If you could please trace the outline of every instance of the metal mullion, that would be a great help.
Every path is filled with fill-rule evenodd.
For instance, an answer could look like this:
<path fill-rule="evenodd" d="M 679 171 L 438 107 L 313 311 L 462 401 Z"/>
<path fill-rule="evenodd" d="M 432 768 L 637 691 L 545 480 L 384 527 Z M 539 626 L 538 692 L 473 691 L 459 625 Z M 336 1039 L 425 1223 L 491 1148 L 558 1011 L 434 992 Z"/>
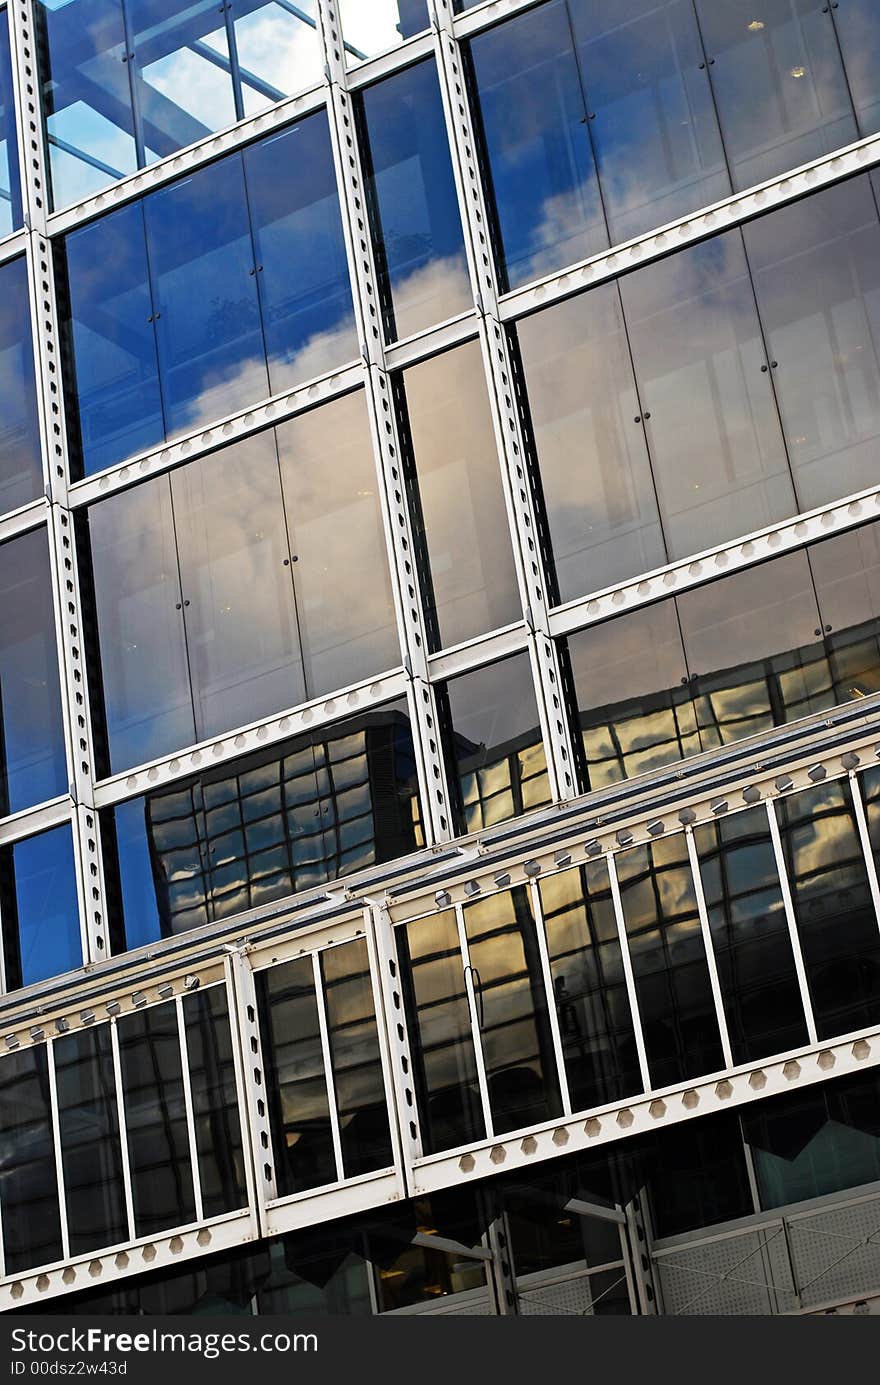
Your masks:
<path fill-rule="evenodd" d="M 323 989 L 323 980 L 320 962 L 320 951 L 313 951 L 312 956 L 313 978 L 326 1085 L 336 1168 L 337 1181 L 342 1182 L 345 1177 L 338 1109 L 332 1066 L 332 1059 Z"/>
<path fill-rule="evenodd" d="M 775 803 L 772 798 L 766 800 L 766 809 L 776 865 L 787 923 L 800 994 L 806 1020 L 809 1044 L 817 1044 L 818 1038 L 806 972 L 798 933 L 796 916 L 785 863 L 780 831 L 775 809 Z"/>
<path fill-rule="evenodd" d="M 477 999 L 473 981 L 473 969 L 471 964 L 463 910 L 461 904 L 455 904 L 454 910 L 463 966 L 463 973 L 471 1027 L 472 1040 L 474 1047 L 476 1068 L 486 1131 L 486 1138 L 491 1138 L 495 1135 L 482 1044 L 482 1039 L 478 1020 Z"/>
<path fill-rule="evenodd" d="M 861 777 L 852 770 L 849 775 L 851 794 L 868 880 L 878 928 L 880 928 L 880 887 L 875 856 L 870 838 L 870 833 L 862 793 Z"/>
<path fill-rule="evenodd" d="M 265 1203 L 277 1195 L 273 1167 L 259 1162 L 261 1148 L 274 1161 L 265 1088 L 255 1082 L 253 1058 L 258 1060 L 261 1076 L 265 1070 L 260 1045 L 257 1003 L 252 971 L 239 947 L 224 948 L 224 987 L 230 1033 L 248 1207 L 256 1234 L 265 1233 Z M 250 1056 L 247 1049 L 244 1028 L 247 1023 L 250 1028 Z"/>
<path fill-rule="evenodd" d="M 127 1135 L 127 1125 L 124 1102 L 121 1060 L 117 1021 L 115 1017 L 110 1020 L 110 1031 L 117 1111 L 121 1162 L 129 1241 L 134 1241 L 136 1234 L 132 1184 Z"/>
<path fill-rule="evenodd" d="M 365 938 L 367 950 L 371 990 L 390 1134 L 395 1167 L 402 1168 L 404 1157 L 404 1136 L 401 1126 L 406 1117 L 406 1102 L 399 1106 L 396 1097 L 389 1026 L 396 1023 L 390 1015 L 386 1016 L 383 1000 L 382 973 L 384 950 L 377 935 L 381 927 L 390 930 L 390 924 L 380 905 L 365 908 Z"/>
<path fill-rule="evenodd" d="M 613 853 L 609 852 L 605 856 L 615 916 L 622 963 L 629 1003 L 644 1093 L 651 1091 L 652 1084 L 638 1003 L 633 970 L 619 885 Z"/>
<path fill-rule="evenodd" d="M 728 1068 L 733 1068 L 734 1064 L 723 997 L 714 949 L 698 855 L 692 829 L 688 827 L 685 832 L 686 844 L 697 903 L 705 954 L 725 1065 Z"/>
<path fill-rule="evenodd" d="M 55 1063 L 55 1041 L 50 1038 L 47 1042 L 47 1067 L 50 1101 L 50 1114 L 55 1165 L 62 1247 L 62 1258 L 66 1260 L 70 1259 L 70 1248 L 63 1160 L 60 1131 L 60 1116 L 58 1103 L 57 1078 Z"/>
<path fill-rule="evenodd" d="M 204 1217 L 197 1142 L 188 1049 L 183 1008 L 183 995 L 178 993 L 174 1001 L 177 1019 L 177 1024 L 181 1058 L 181 1068 L 187 1126 L 187 1134 L 190 1157 L 196 1220 L 200 1223 Z"/>
<path fill-rule="evenodd" d="M 547 1002 L 548 1014 L 557 1066 L 564 1116 L 572 1115 L 572 1110 L 557 1007 L 555 1003 L 553 983 L 548 950 L 543 910 L 538 882 L 532 878 L 529 882 L 533 914 L 535 919 L 538 947 Z"/>

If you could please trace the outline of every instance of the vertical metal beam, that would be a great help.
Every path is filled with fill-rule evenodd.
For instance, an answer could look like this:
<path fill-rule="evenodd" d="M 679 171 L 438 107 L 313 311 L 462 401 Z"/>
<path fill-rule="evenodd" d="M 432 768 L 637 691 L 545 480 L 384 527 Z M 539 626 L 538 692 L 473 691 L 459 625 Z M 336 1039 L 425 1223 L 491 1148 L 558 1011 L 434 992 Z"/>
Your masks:
<path fill-rule="evenodd" d="M 231 945 L 225 949 L 224 968 L 240 1119 L 248 1196 L 258 1234 L 266 1234 L 265 1205 L 277 1197 L 273 1150 L 254 976 L 248 961 L 241 948 Z"/>
<path fill-rule="evenodd" d="M 389 1113 L 395 1120 L 401 1148 L 401 1155 L 408 1193 L 412 1192 L 411 1171 L 412 1163 L 423 1155 L 423 1148 L 415 1093 L 414 1070 L 405 1017 L 400 968 L 395 942 L 395 932 L 386 907 L 380 902 L 374 902 L 370 909 L 370 932 L 374 943 L 378 982 L 374 982 L 374 1000 L 376 1005 L 377 1025 L 383 1036 L 389 1052 Z"/>

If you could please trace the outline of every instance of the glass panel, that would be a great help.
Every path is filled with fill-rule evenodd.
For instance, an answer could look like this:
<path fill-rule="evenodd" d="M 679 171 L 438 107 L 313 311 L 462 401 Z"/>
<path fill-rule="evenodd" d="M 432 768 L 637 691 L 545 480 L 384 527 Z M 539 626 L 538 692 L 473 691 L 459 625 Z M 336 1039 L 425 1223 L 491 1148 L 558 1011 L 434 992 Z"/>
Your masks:
<path fill-rule="evenodd" d="M 740 234 L 734 230 L 623 278 L 620 286 L 670 559 L 683 557 L 792 515 L 797 509 Z"/>
<path fill-rule="evenodd" d="M 423 1153 L 430 1154 L 483 1139 L 485 1134 L 469 1008 L 455 914 L 450 910 L 412 922 L 397 930 L 396 934 L 419 1115 L 419 1124 Z"/>
<path fill-rule="evenodd" d="M 23 220 L 12 75 L 9 32 L 6 12 L 0 15 L 0 237 L 20 228 Z"/>
<path fill-rule="evenodd" d="M 726 197 L 730 190 L 698 29 L 690 0 L 616 0 L 610 9 L 604 0 L 573 0 L 571 7 L 573 29 L 589 109 L 590 125 L 612 242 L 621 242 Z"/>
<path fill-rule="evenodd" d="M 836 780 L 777 801 L 780 828 L 800 940 L 819 1039 L 872 1026 L 880 1020 L 880 927 L 875 913 L 857 829 L 850 786 L 847 780 Z"/>
<path fill-rule="evenodd" d="M 338 0 L 347 65 L 353 66 L 370 57 L 396 47 L 407 39 L 428 28 L 429 22 L 426 0 Z"/>
<path fill-rule="evenodd" d="M 875 484 L 880 415 L 880 227 L 871 180 L 866 175 L 813 195 L 745 227 L 746 245 L 771 356 L 779 363 L 773 377 L 802 509 L 809 509 Z"/>
<path fill-rule="evenodd" d="M 832 14 L 844 61 L 848 84 L 855 108 L 861 134 L 866 136 L 880 130 L 880 93 L 877 82 L 877 72 L 880 65 L 880 14 L 874 0 L 840 0 Z"/>
<path fill-rule="evenodd" d="M 360 390 L 283 424 L 276 431 L 290 544 L 296 557 L 295 578 L 297 608 L 309 696 L 318 696 L 398 665 L 401 659 L 379 496 L 379 484 L 372 450 L 365 396 Z"/>
<path fill-rule="evenodd" d="M 83 961 L 71 826 L 64 824 L 54 829 L 4 847 L 0 852 L 4 968 L 6 990 L 13 990 L 80 967 Z"/>
<path fill-rule="evenodd" d="M 257 973 L 255 978 L 262 1037 L 266 1089 L 272 1130 L 276 1186 L 281 1196 L 337 1181 L 338 1173 L 333 1147 L 331 1120 L 311 955 Z"/>
<path fill-rule="evenodd" d="M 458 801 L 455 811 L 458 832 L 476 832 L 551 801 L 546 761 L 528 655 L 522 654 L 450 680 L 440 694 L 448 706 L 445 751 L 452 783 L 458 786 Z"/>
<path fill-rule="evenodd" d="M 414 462 L 409 491 L 430 569 L 422 575 L 435 647 L 453 645 L 521 618 L 521 612 L 497 452 L 480 349 L 474 341 L 405 370 L 402 377 Z"/>
<path fill-rule="evenodd" d="M 696 0 L 727 157 L 736 189 L 748 187 L 803 164 L 856 139 L 857 131 L 828 6 L 817 0 L 763 0 L 756 10 L 754 0 Z"/>
<path fill-rule="evenodd" d="M 127 1141 L 136 1236 L 145 1236 L 194 1221 L 196 1216 L 188 1138 L 176 1005 L 174 1001 L 119 1018 L 118 1027 Z"/>
<path fill-rule="evenodd" d="M 533 436 L 540 469 L 540 486 L 550 532 L 558 600 L 568 601 L 665 564 L 666 554 L 653 483 L 617 286 L 611 283 L 522 320 L 516 327 L 526 385 Z"/>
<path fill-rule="evenodd" d="M 43 488 L 37 409 L 37 403 L 26 262 L 23 257 L 0 267 L 0 511 L 12 510 L 38 498 Z"/>
<path fill-rule="evenodd" d="M 486 158 L 502 251 L 504 287 L 511 288 L 601 251 L 609 244 L 565 0 L 556 0 L 475 37 L 470 45 Z"/>
<path fill-rule="evenodd" d="M 250 213 L 258 265 L 258 279 L 271 392 L 277 394 L 358 357 L 359 353 L 327 116 L 321 112 L 245 150 L 244 159 Z M 277 3 L 264 7 L 285 14 Z"/>
<path fill-rule="evenodd" d="M 4 1144 L 0 1185 L 0 1205 L 6 1273 L 11 1275 L 41 1264 L 48 1264 L 63 1258 L 47 1062 L 48 1047 L 39 1045 L 5 1056 L 0 1063 L 0 1128 L 3 1132 Z"/>
<path fill-rule="evenodd" d="M 183 596 L 187 654 L 195 710 L 196 738 L 200 740 L 298 704 L 305 696 L 294 598 L 274 436 L 270 430 L 172 472 L 170 479 Z"/>
<path fill-rule="evenodd" d="M 140 160 L 147 163 L 166 156 L 236 121 L 236 114 L 227 37 L 221 10 L 215 0 L 196 0 L 188 5 L 179 0 L 124 0 L 134 53 L 133 77 L 145 148 Z"/>
<path fill-rule="evenodd" d="M 121 0 L 49 0 L 36 6 L 43 41 L 41 46 L 41 79 L 54 206 L 58 208 L 88 196 L 109 182 L 136 170 L 137 154 Z"/>
<path fill-rule="evenodd" d="M 816 588 L 836 702 L 841 704 L 880 691 L 880 530 L 880 524 L 874 523 L 811 546 L 808 551 L 810 566 Z"/>
<path fill-rule="evenodd" d="M 64 240 L 66 307 L 64 326 L 67 343 L 68 367 L 65 380 L 69 427 L 78 444 L 78 462 L 88 475 L 163 440 L 164 427 L 144 234 L 142 203 L 135 203 L 71 233 Z"/>
<path fill-rule="evenodd" d="M 2 702 L 2 787 L 0 806 L 4 812 L 14 812 L 65 793 L 68 785 L 64 743 L 47 536 L 45 529 L 38 529 L 0 545 L 0 698 Z"/>
<path fill-rule="evenodd" d="M 72 1033 L 54 1041 L 60 1137 L 71 1255 L 76 1256 L 130 1239 L 125 1208 L 110 1025 L 102 1023 L 94 1028 Z"/>
<path fill-rule="evenodd" d="M 464 916 L 493 1127 L 498 1134 L 554 1118 L 562 1112 L 556 1062 L 538 946 L 536 926 L 527 889 L 520 887 L 465 906 Z"/>
<path fill-rule="evenodd" d="M 258 1289 L 257 1310 L 260 1315 L 282 1315 L 286 1317 L 372 1315 L 369 1268 L 361 1253 L 350 1248 L 353 1237 L 347 1224 L 324 1223 L 318 1227 L 264 1243 L 271 1260 L 270 1279 Z"/>
<path fill-rule="evenodd" d="M 158 352 L 168 434 L 186 431 L 267 396 L 268 383 L 241 157 L 233 155 L 151 194 L 143 201 L 152 278 L 155 287 Z"/>
<path fill-rule="evenodd" d="M 649 1172 L 652 1218 L 656 1234 L 662 1238 L 752 1214 L 755 1210 L 737 1114 L 725 1113 L 701 1118 L 665 1130 L 652 1141 L 645 1165 Z M 704 1281 L 695 1278 L 692 1292 L 696 1296 Z M 742 1265 L 743 1279 L 751 1279 L 750 1266 Z"/>
<path fill-rule="evenodd" d="M 745 1063 L 807 1044 L 808 1037 L 766 811 L 761 806 L 697 827 L 694 834 L 734 1062 Z"/>
<path fill-rule="evenodd" d="M 380 1313 L 394 1312 L 420 1304 L 435 1304 L 441 1298 L 486 1286 L 486 1269 L 482 1261 L 469 1258 L 461 1252 L 445 1251 L 422 1245 L 408 1246 L 394 1254 L 380 1242 L 377 1248 L 383 1259 L 373 1264 L 376 1273 L 377 1309 Z M 481 1301 L 481 1316 L 489 1313 L 488 1291 Z M 371 1241 L 368 1252 L 375 1255 Z M 464 1316 L 465 1308 L 461 1304 L 460 1315 Z"/>
<path fill-rule="evenodd" d="M 721 1069 L 724 1062 L 692 877 L 683 833 L 620 853 L 615 858 L 638 1003 L 651 1078 L 654 1087 L 663 1087 Z"/>
<path fill-rule="evenodd" d="M 87 511 L 98 635 L 100 643 L 103 702 L 112 773 L 194 743 L 196 733 L 187 665 L 169 477 L 163 476 L 105 500 Z"/>
<path fill-rule="evenodd" d="M 674 601 L 668 600 L 572 634 L 566 643 L 571 664 L 578 723 L 584 751 L 586 772 L 585 789 L 595 789 L 657 769 L 701 751 Z"/>
<path fill-rule="evenodd" d="M 323 56 L 317 22 L 317 0 L 301 0 L 294 6 L 286 0 L 269 0 L 269 4 L 257 0 L 233 0 L 232 11 L 242 93 L 244 116 L 252 116 L 268 105 L 320 82 L 323 68 Z"/>
<path fill-rule="evenodd" d="M 539 886 L 554 997 L 572 1107 L 576 1112 L 623 1099 L 643 1089 L 607 867 L 602 861 L 544 878 Z"/>
<path fill-rule="evenodd" d="M 320 957 L 331 1064 L 342 1149 L 344 1176 L 351 1177 L 390 1166 L 393 1162 L 386 1096 L 381 1061 L 367 945 L 362 939 L 323 951 Z"/>
<path fill-rule="evenodd" d="M 365 133 L 364 153 L 386 333 L 389 338 L 402 338 L 473 307 L 439 85 L 434 62 L 415 65 L 366 90 L 362 96 Z"/>
<path fill-rule="evenodd" d="M 245 1206 L 247 1201 L 245 1169 L 233 1051 L 225 989 L 221 985 L 185 997 L 183 1003 L 202 1199 L 204 1217 L 210 1218 Z"/>

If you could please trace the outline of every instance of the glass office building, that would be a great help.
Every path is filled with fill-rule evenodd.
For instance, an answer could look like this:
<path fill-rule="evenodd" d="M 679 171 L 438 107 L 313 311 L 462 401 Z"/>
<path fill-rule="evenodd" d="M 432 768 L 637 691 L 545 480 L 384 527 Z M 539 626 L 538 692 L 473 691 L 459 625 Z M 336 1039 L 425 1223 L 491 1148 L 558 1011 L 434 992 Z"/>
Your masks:
<path fill-rule="evenodd" d="M 537 1315 L 880 1313 L 880 301 L 880 11 L 872 0 L 383 0 L 0 0 L 0 1310 L 11 1312 Z"/>

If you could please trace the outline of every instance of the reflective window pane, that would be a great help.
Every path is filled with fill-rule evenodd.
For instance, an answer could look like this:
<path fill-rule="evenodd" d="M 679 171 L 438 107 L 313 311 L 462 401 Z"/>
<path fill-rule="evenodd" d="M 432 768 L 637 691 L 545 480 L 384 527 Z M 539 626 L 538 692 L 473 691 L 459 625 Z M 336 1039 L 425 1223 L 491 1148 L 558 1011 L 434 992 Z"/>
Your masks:
<path fill-rule="evenodd" d="M 47 536 L 45 529 L 38 529 L 0 545 L 0 700 L 2 704 L 2 770 L 0 774 L 0 810 L 11 813 L 65 793 L 68 787 Z"/>
<path fill-rule="evenodd" d="M 810 567 L 818 598 L 835 699 L 840 704 L 880 691 L 880 525 L 876 522 L 811 546 L 808 551 Z"/>
<path fill-rule="evenodd" d="M 120 1017 L 118 1028 L 127 1142 L 136 1236 L 145 1236 L 194 1221 L 196 1214 L 189 1148 L 176 1003 L 172 1002 Z"/>
<path fill-rule="evenodd" d="M 642 1082 L 607 867 L 604 862 L 595 862 L 573 871 L 564 871 L 541 880 L 539 888 L 557 1016 L 572 1107 L 576 1112 L 619 1100 L 642 1090 Z"/>
<path fill-rule="evenodd" d="M 327 1086 L 311 955 L 257 973 L 255 977 L 262 1035 L 263 1055 L 273 1141 L 275 1176 L 279 1196 L 337 1181 L 337 1175 Z"/>
<path fill-rule="evenodd" d="M 233 0 L 232 15 L 242 94 L 243 115 L 250 116 L 287 95 L 295 94 L 320 81 L 322 76 L 323 58 L 317 20 L 317 0 L 300 0 L 295 6 L 284 0 Z"/>
<path fill-rule="evenodd" d="M 450 680 L 440 691 L 441 713 L 445 718 L 444 748 L 452 786 L 457 786 L 456 827 L 462 833 L 476 832 L 551 801 L 546 761 L 528 655 L 522 654 Z"/>
<path fill-rule="evenodd" d="M 185 997 L 183 1003 L 197 1152 L 204 1217 L 209 1218 L 244 1207 L 247 1201 L 245 1166 L 232 1040 L 225 989 L 217 984 Z"/>
<path fill-rule="evenodd" d="M 117 1104 L 109 1023 L 58 1037 L 54 1044 L 61 1149 L 71 1255 L 76 1256 L 130 1239 L 124 1197 Z"/>
<path fill-rule="evenodd" d="M 677 835 L 620 853 L 615 858 L 638 1003 L 651 1078 L 654 1087 L 663 1087 L 723 1068 L 723 1057 L 694 889 L 684 835 Z"/>
<path fill-rule="evenodd" d="M 555 0 L 474 37 L 470 52 L 497 228 L 500 236 L 505 286 L 510 288 L 601 251 L 609 244 L 565 0 Z"/>
<path fill-rule="evenodd" d="M 833 18 L 844 61 L 848 83 L 855 107 L 860 133 L 865 136 L 877 132 L 880 127 L 880 92 L 877 81 L 877 72 L 880 65 L 880 14 L 874 0 L 839 0 Z"/>
<path fill-rule="evenodd" d="M 43 489 L 35 377 L 26 263 L 23 256 L 0 267 L 0 511 L 12 510 L 38 498 Z"/>
<path fill-rule="evenodd" d="M 0 848 L 0 909 L 2 913 L 3 957 L 6 990 L 13 990 L 80 967 L 83 961 L 71 827 L 66 824 Z"/>
<path fill-rule="evenodd" d="M 290 388 L 356 358 L 359 353 L 327 116 L 322 112 L 248 148 L 243 154 L 258 270 L 258 280 L 271 394 Z M 267 7 L 285 14 L 276 2 Z"/>
<path fill-rule="evenodd" d="M 493 1127 L 498 1134 L 554 1118 L 561 1113 L 561 1096 L 534 918 L 527 888 L 520 887 L 465 906 L 464 915 L 480 1035 Z"/>
<path fill-rule="evenodd" d="M 401 376 L 411 443 L 410 498 L 422 553 L 423 585 L 434 647 L 449 646 L 520 619 L 521 612 L 500 470 L 480 349 L 474 341 L 407 369 Z"/>
<path fill-rule="evenodd" d="M 320 959 L 331 1066 L 341 1142 L 344 1176 L 351 1177 L 391 1166 L 393 1158 L 367 944 L 360 939 L 321 952 Z"/>
<path fill-rule="evenodd" d="M 785 858 L 818 1035 L 823 1038 L 872 1026 L 880 1019 L 880 928 L 874 909 L 858 833 L 850 786 L 847 780 L 836 780 L 776 802 Z"/>
<path fill-rule="evenodd" d="M 364 391 L 357 391 L 283 424 L 276 431 L 288 532 L 295 563 L 294 582 L 308 696 L 313 697 L 399 665 L 401 657 L 379 497 L 379 483 L 372 449 Z"/>
<path fill-rule="evenodd" d="M 362 100 L 367 178 L 386 331 L 389 339 L 405 337 L 473 307 L 437 72 L 432 61 L 417 64 L 364 91 Z"/>
<path fill-rule="evenodd" d="M 40 1264 L 48 1264 L 63 1258 L 48 1071 L 48 1046 L 36 1045 L 5 1056 L 0 1063 L 0 1128 L 3 1132 L 3 1173 L 0 1179 L 0 1213 L 6 1274 L 14 1274 Z"/>
<path fill-rule="evenodd" d="M 734 1063 L 745 1063 L 807 1044 L 808 1036 L 766 810 L 759 806 L 697 827 L 694 834 Z"/>
<path fill-rule="evenodd" d="M 428 28 L 429 20 L 426 0 L 338 0 L 347 66 L 354 66 L 368 58 L 399 46 L 405 40 Z"/>
<path fill-rule="evenodd" d="M 829 8 L 819 0 L 763 0 L 756 11 L 754 0 L 695 0 L 726 151 L 736 189 L 752 186 L 856 140 L 857 131 Z"/>
<path fill-rule="evenodd" d="M 134 60 L 131 65 L 137 108 L 142 126 L 143 145 L 138 163 L 151 163 L 203 138 L 213 131 L 235 122 L 236 114 L 228 39 L 222 12 L 215 0 L 198 0 L 186 6 L 179 0 L 124 0 Z"/>
<path fill-rule="evenodd" d="M 0 238 L 22 226 L 22 204 L 19 169 L 15 110 L 13 96 L 11 55 L 7 13 L 0 14 Z"/>
<path fill-rule="evenodd" d="M 449 910 L 411 922 L 397 930 L 396 935 L 419 1116 L 419 1124 L 423 1153 L 431 1154 L 484 1138 L 485 1132 L 470 1015 L 455 913 Z"/>

